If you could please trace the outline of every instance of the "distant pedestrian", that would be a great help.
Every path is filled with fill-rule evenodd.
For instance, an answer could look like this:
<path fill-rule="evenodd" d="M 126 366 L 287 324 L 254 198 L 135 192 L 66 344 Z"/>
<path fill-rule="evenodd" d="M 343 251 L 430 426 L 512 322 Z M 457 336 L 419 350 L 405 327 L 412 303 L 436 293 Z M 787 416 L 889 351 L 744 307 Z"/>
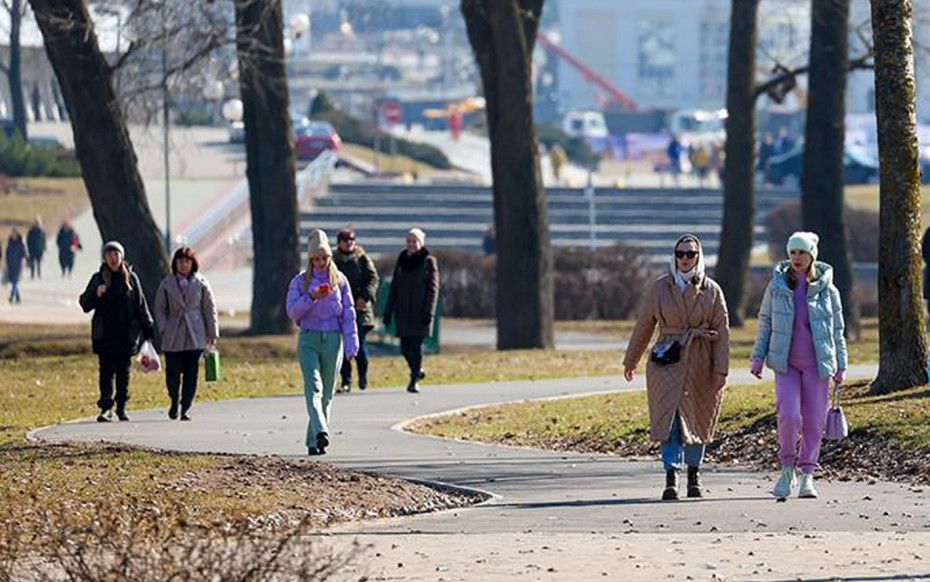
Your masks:
<path fill-rule="evenodd" d="M 556 185 L 561 184 L 561 170 L 567 161 L 567 155 L 563 147 L 559 144 L 555 142 L 549 150 L 549 159 Z"/>
<path fill-rule="evenodd" d="M 666 151 L 668 159 L 668 167 L 676 187 L 679 185 L 679 179 L 682 169 L 681 158 L 684 148 L 677 135 L 673 134 L 671 139 L 667 147 Z"/>
<path fill-rule="evenodd" d="M 41 278 L 41 263 L 46 247 L 46 233 L 42 226 L 42 221 L 41 216 L 37 215 L 32 225 L 27 234 L 27 245 L 29 257 L 30 275 L 30 279 Z"/>
<path fill-rule="evenodd" d="M 772 492 L 776 498 L 786 499 L 797 484 L 800 498 L 817 498 L 813 475 L 817 467 L 829 404 L 829 380 L 842 385 L 847 367 L 847 356 L 841 298 L 833 282 L 833 269 L 829 264 L 817 261 L 819 236 L 810 232 L 795 232 L 787 241 L 788 258 L 775 266 L 772 278 L 765 292 L 759 314 L 759 326 L 751 361 L 751 372 L 760 379 L 764 361 L 775 371 L 775 401 L 780 448 L 778 456 L 783 470 Z"/>
<path fill-rule="evenodd" d="M 69 221 L 64 221 L 58 232 L 56 239 L 59 255 L 59 261 L 62 273 L 62 277 L 70 277 L 73 269 L 75 257 L 75 252 L 83 249 L 78 235 L 71 225 Z"/>
<path fill-rule="evenodd" d="M 489 225 L 486 230 L 482 242 L 482 250 L 486 256 L 493 256 L 496 252 L 496 239 L 494 225 Z"/>
<path fill-rule="evenodd" d="M 662 458 L 666 476 L 662 500 L 678 500 L 678 473 L 687 465 L 687 497 L 703 497 L 699 474 L 706 446 L 713 440 L 728 374 L 729 348 L 728 314 L 722 290 L 716 282 L 706 276 L 702 248 L 697 236 L 686 234 L 676 242 L 669 272 L 654 282 L 637 320 L 624 361 L 624 377 L 629 382 L 657 326 L 660 334 L 651 351 L 646 373 L 651 438 L 661 443 Z"/>
<path fill-rule="evenodd" d="M 359 344 L 355 309 L 350 286 L 345 276 L 339 272 L 332 258 L 333 253 L 326 235 L 322 230 L 313 230 L 309 237 L 307 269 L 294 276 L 289 286 L 286 302 L 287 314 L 300 329 L 298 344 L 298 357 L 303 376 L 305 396 L 309 419 L 305 442 L 310 455 L 325 454 L 331 438 L 329 424 L 331 404 L 343 356 L 352 359 L 358 354 Z"/>
<path fill-rule="evenodd" d="M 337 246 L 333 258 L 337 268 L 347 279 L 355 302 L 356 320 L 359 348 L 355 359 L 358 371 L 358 386 L 360 390 L 366 390 L 368 385 L 368 372 L 369 360 L 367 350 L 366 337 L 369 331 L 373 329 L 375 324 L 374 313 L 374 306 L 377 296 L 379 277 L 374 263 L 357 242 L 355 231 L 348 228 L 340 231 L 337 236 Z M 352 362 L 347 358 L 342 362 L 340 392 L 350 392 L 352 384 Z"/>
<path fill-rule="evenodd" d="M 129 421 L 125 408 L 130 398 L 129 387 L 131 359 L 140 344 L 140 334 L 143 340 L 152 340 L 154 336 L 153 323 L 140 281 L 125 259 L 125 249 L 120 242 L 110 241 L 103 246 L 103 261 L 98 272 L 94 273 L 79 300 L 84 313 L 94 312 L 92 320 L 92 338 L 93 352 L 98 355 L 100 397 L 97 403 L 100 413 L 97 418 L 98 423 L 112 421 L 112 409 L 114 405 L 114 378 L 116 414 L 120 421 Z"/>
<path fill-rule="evenodd" d="M 11 286 L 11 290 L 8 302 L 17 304 L 21 303 L 21 298 L 19 284 L 22 274 L 23 264 L 28 258 L 27 248 L 22 236 L 19 232 L 17 228 L 13 228 L 7 242 L 5 259 L 6 257 L 6 278 L 9 282 Z"/>
<path fill-rule="evenodd" d="M 172 272 L 163 279 L 156 292 L 154 316 L 161 339 L 161 348 L 166 357 L 165 379 L 170 401 L 168 416 L 175 421 L 178 417 L 180 404 L 180 420 L 191 421 L 190 411 L 196 392 L 200 358 L 205 349 L 215 349 L 219 335 L 218 316 L 213 291 L 208 281 L 199 271 L 199 263 L 193 248 L 185 246 L 175 250 L 171 265 Z"/>
<path fill-rule="evenodd" d="M 764 179 L 768 165 L 768 163 L 772 156 L 775 155 L 775 138 L 771 132 L 766 132 L 759 146 L 757 171 L 761 173 Z"/>
<path fill-rule="evenodd" d="M 773 144 L 773 150 L 772 154 L 775 156 L 781 155 L 790 151 L 795 147 L 795 141 L 786 126 L 781 126 L 778 131 L 778 135 Z"/>
<path fill-rule="evenodd" d="M 425 234 L 420 228 L 412 228 L 406 236 L 406 248 L 399 255 L 394 269 L 384 316 L 385 327 L 394 323 L 396 336 L 400 338 L 402 353 L 408 365 L 410 376 L 407 391 L 414 393 L 419 392 L 419 382 L 426 377 L 422 365 L 423 356 L 422 345 L 425 338 L 431 335 L 440 287 L 440 281 L 438 263 L 425 246 Z"/>
<path fill-rule="evenodd" d="M 704 187 L 711 168 L 711 155 L 706 145 L 699 144 L 694 147 L 692 161 L 694 171 L 698 179 L 700 187 Z"/>

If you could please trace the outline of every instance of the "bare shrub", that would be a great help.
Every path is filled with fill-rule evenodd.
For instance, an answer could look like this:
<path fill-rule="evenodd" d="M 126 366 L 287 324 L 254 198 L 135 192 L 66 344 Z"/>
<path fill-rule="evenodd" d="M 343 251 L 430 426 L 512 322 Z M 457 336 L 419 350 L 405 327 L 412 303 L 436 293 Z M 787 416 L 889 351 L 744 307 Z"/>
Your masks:
<path fill-rule="evenodd" d="M 641 252 L 634 247 L 618 245 L 595 251 L 574 247 L 553 249 L 555 273 L 555 315 L 558 320 L 618 319 L 631 317 L 642 300 L 653 275 L 649 269 Z M 434 252 L 439 264 L 445 316 L 469 318 L 493 318 L 495 314 L 495 258 L 474 253 L 444 249 Z M 381 277 L 391 277 L 396 257 L 382 257 L 377 263 Z"/>
<path fill-rule="evenodd" d="M 317 544 L 309 516 L 296 522 L 274 516 L 259 518 L 237 518 L 222 522 L 202 523 L 187 517 L 189 512 L 180 504 L 165 512 L 153 504 L 132 500 L 134 511 L 128 512 L 124 503 L 104 499 L 88 504 L 60 504 L 54 507 L 36 509 L 40 520 L 28 530 L 13 519 L 0 519 L 0 582 L 23 581 L 48 582 L 64 580 L 84 582 L 198 581 L 212 582 L 285 581 L 325 581 L 355 561 L 360 551 L 358 545 L 341 555 Z"/>
<path fill-rule="evenodd" d="M 878 256 L 879 217 L 877 212 L 844 206 L 844 219 L 848 235 L 847 242 L 852 262 L 877 262 Z M 772 260 L 776 262 L 785 258 L 785 243 L 791 234 L 802 229 L 801 206 L 799 201 L 788 201 L 774 208 L 765 215 L 764 222 L 768 240 L 769 253 Z"/>

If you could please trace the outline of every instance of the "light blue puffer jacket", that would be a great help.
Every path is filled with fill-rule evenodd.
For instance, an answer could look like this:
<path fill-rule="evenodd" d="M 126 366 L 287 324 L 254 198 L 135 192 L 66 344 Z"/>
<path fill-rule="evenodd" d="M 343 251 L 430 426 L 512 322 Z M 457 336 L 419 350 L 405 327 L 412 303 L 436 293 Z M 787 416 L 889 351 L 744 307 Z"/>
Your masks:
<path fill-rule="evenodd" d="M 831 265 L 817 261 L 814 266 L 818 273 L 817 279 L 808 285 L 807 298 L 811 327 L 820 378 L 827 378 L 834 375 L 838 369 L 848 369 L 848 360 L 846 342 L 844 336 L 844 321 L 840 294 L 832 282 L 833 272 Z M 772 278 L 765 292 L 759 315 L 759 325 L 757 337 L 752 354 L 752 358 L 764 358 L 769 367 L 778 372 L 787 372 L 794 320 L 794 295 L 788 284 L 787 274 L 790 267 L 790 261 L 785 260 L 775 266 Z"/>

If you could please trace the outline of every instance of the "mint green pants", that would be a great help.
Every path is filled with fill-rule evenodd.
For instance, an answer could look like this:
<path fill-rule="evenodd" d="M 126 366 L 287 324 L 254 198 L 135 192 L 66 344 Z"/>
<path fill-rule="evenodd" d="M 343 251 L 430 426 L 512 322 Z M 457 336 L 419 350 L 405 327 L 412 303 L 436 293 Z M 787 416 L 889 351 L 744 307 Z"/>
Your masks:
<path fill-rule="evenodd" d="M 343 352 L 342 334 L 337 331 L 300 331 L 298 343 L 298 356 L 304 381 L 304 388 L 306 404 L 309 415 L 309 421 L 306 437 L 306 447 L 316 447 L 316 435 L 322 432 L 329 434 L 329 418 L 334 389 L 340 370 Z"/>

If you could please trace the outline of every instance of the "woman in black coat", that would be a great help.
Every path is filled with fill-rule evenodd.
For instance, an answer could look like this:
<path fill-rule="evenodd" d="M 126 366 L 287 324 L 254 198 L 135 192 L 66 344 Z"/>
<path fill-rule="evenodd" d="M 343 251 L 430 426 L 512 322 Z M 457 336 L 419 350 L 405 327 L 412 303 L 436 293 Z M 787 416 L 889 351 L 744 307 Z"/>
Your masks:
<path fill-rule="evenodd" d="M 116 387 L 115 401 L 117 418 L 122 421 L 127 421 L 126 404 L 130 397 L 128 389 L 132 354 L 137 351 L 140 333 L 145 340 L 150 340 L 154 337 L 153 322 L 139 279 L 124 260 L 125 250 L 119 242 L 111 241 L 103 246 L 104 260 L 99 271 L 93 275 L 79 301 L 85 313 L 94 311 L 92 322 L 92 336 L 93 350 L 98 356 L 100 398 L 98 402 L 100 413 L 97 418 L 98 422 L 109 422 L 112 418 L 114 376 Z"/>
<path fill-rule="evenodd" d="M 406 249 L 400 253 L 394 271 L 384 315 L 385 326 L 390 326 L 392 319 L 395 324 L 396 336 L 400 338 L 402 352 L 410 370 L 410 380 L 407 387 L 407 392 L 419 392 L 418 382 L 426 376 L 422 368 L 422 346 L 424 338 L 431 334 L 440 286 L 438 263 L 425 246 L 425 233 L 417 228 L 412 228 L 406 236 Z"/>
<path fill-rule="evenodd" d="M 23 265 L 28 257 L 26 246 L 21 235 L 18 230 L 14 228 L 7 242 L 6 255 L 6 277 L 11 285 L 11 291 L 9 299 L 10 303 L 20 303 L 21 301 L 19 286 Z"/>

